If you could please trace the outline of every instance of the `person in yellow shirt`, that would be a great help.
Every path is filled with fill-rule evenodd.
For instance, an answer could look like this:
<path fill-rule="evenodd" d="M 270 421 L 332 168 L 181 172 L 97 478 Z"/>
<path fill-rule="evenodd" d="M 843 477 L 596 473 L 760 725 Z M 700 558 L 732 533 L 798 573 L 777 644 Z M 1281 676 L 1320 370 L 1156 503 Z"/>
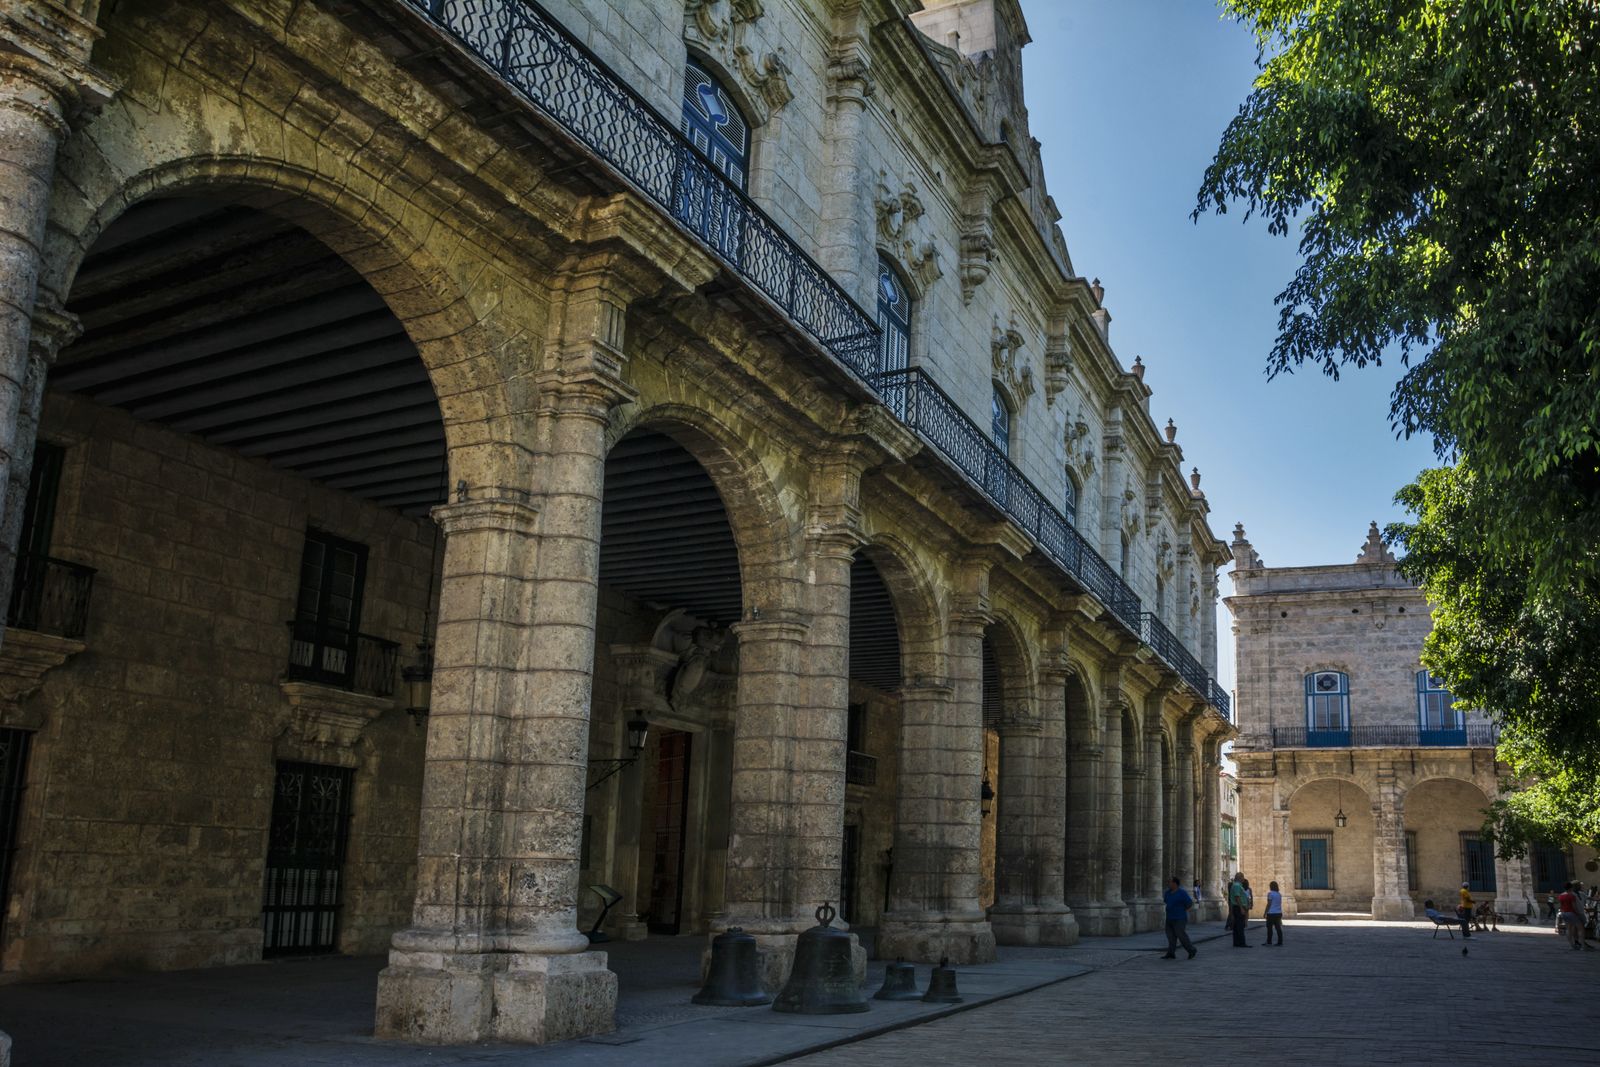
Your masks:
<path fill-rule="evenodd" d="M 1457 911 L 1457 915 L 1463 922 L 1463 927 L 1468 929 L 1474 913 L 1475 904 L 1469 890 L 1469 882 L 1463 882 L 1459 891 L 1460 902 Z"/>

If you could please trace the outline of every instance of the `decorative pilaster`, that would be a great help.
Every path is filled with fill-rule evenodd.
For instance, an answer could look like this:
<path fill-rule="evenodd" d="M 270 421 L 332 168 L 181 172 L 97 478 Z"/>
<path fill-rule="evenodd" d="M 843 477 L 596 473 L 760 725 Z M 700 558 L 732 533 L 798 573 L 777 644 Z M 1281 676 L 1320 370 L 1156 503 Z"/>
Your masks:
<path fill-rule="evenodd" d="M 1374 919 L 1410 919 L 1416 916 L 1416 906 L 1409 894 L 1401 788 L 1392 762 L 1384 761 L 1378 765 L 1376 779 L 1376 796 L 1372 804 L 1374 895 L 1372 901 L 1372 915 Z"/>
<path fill-rule="evenodd" d="M 1213 737 L 1208 737 L 1202 742 L 1199 780 L 1200 798 L 1199 866 L 1203 890 L 1211 899 L 1220 901 L 1223 885 L 1221 870 L 1220 821 L 1220 741 Z M 1254 880 L 1258 877 L 1246 871 L 1246 875 Z"/>
<path fill-rule="evenodd" d="M 1180 721 L 1174 756 L 1176 787 L 1174 832 L 1176 836 L 1175 871 L 1187 888 L 1199 879 L 1196 863 L 1196 805 L 1194 728 L 1199 715 L 1198 710 Z"/>
<path fill-rule="evenodd" d="M 1163 865 L 1167 828 L 1165 824 L 1165 781 L 1162 754 L 1161 710 L 1168 691 L 1158 689 L 1147 698 L 1145 724 L 1142 741 L 1144 746 L 1144 794 L 1141 805 L 1138 878 L 1135 898 L 1141 926 L 1151 929 L 1158 929 L 1164 922 L 1162 894 L 1166 879 L 1174 872 L 1165 870 Z"/>
<path fill-rule="evenodd" d="M 1087 935 L 1122 936 L 1134 932 L 1133 916 L 1123 898 L 1124 755 L 1122 741 L 1122 720 L 1124 712 L 1122 684 L 1122 664 L 1120 660 L 1105 670 L 1102 679 L 1103 692 L 1100 713 L 1100 749 L 1095 807 L 1100 817 L 1096 820 L 1094 850 L 1099 858 L 1096 866 L 1099 877 L 1094 900 L 1082 903 L 1071 901 L 1081 929 Z M 1077 781 L 1079 766 L 1074 764 L 1074 786 Z"/>
<path fill-rule="evenodd" d="M 877 184 L 867 176 L 863 161 L 866 147 L 864 134 L 866 100 L 875 91 L 870 68 L 870 48 L 865 36 L 836 38 L 827 67 L 827 101 L 830 108 L 827 125 L 828 185 L 823 195 L 819 257 L 823 265 L 844 288 L 868 304 L 872 279 L 876 278 L 872 192 Z"/>

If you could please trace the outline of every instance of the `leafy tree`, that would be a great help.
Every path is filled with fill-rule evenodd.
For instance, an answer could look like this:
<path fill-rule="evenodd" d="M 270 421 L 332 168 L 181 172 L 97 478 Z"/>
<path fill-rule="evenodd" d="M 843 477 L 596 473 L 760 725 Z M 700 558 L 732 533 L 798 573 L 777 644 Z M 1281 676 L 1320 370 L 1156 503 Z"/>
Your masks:
<path fill-rule="evenodd" d="M 1584 0 L 1223 0 L 1224 11 L 1253 28 L 1261 51 L 1260 73 L 1204 177 L 1194 216 L 1240 203 L 1280 235 L 1298 226 L 1303 263 L 1280 297 L 1279 335 L 1268 362 L 1273 375 L 1311 362 L 1331 375 L 1397 354 L 1409 368 L 1393 392 L 1391 418 L 1398 433 L 1430 433 L 1442 457 L 1470 456 L 1486 514 L 1481 532 L 1495 548 L 1514 553 L 1530 542 L 1542 547 L 1529 564 L 1532 579 L 1550 589 L 1596 581 L 1600 540 L 1600 4 Z"/>
<path fill-rule="evenodd" d="M 1488 709 L 1502 726 L 1498 757 L 1509 764 L 1516 787 L 1491 804 L 1489 825 L 1502 855 L 1520 855 L 1531 840 L 1600 842 L 1600 656 L 1600 596 L 1573 588 L 1549 591 L 1531 580 L 1540 546 L 1528 545 L 1512 555 L 1491 546 L 1485 535 L 1484 480 L 1466 463 L 1424 472 L 1396 497 L 1416 519 L 1387 527 L 1386 537 L 1405 548 L 1398 570 L 1419 585 L 1434 605 L 1433 629 L 1424 646 L 1423 662 L 1446 680 L 1461 705 Z"/>
<path fill-rule="evenodd" d="M 1330 375 L 1397 356 L 1408 368 L 1392 393 L 1391 420 L 1398 434 L 1428 433 L 1450 467 L 1424 473 L 1398 496 L 1416 519 L 1388 531 L 1407 550 L 1402 569 L 1435 603 L 1435 629 L 1423 657 L 1464 703 L 1485 708 L 1503 725 L 1500 754 L 1530 786 L 1495 803 L 1492 820 L 1504 852 L 1532 835 L 1600 841 L 1600 416 L 1600 4 L 1592 0 L 1221 0 L 1224 12 L 1251 27 L 1257 37 L 1259 75 L 1202 181 L 1194 217 L 1240 204 L 1278 235 L 1298 231 L 1302 263 L 1280 297 L 1279 335 L 1267 363 L 1272 376 L 1311 363 Z"/>

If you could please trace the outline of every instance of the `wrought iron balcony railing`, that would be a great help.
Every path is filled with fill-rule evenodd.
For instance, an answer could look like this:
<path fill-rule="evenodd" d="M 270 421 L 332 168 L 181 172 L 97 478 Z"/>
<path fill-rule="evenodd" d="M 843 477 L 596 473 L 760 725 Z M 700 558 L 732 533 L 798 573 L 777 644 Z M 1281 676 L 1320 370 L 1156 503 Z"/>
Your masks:
<path fill-rule="evenodd" d="M 738 275 L 775 304 L 843 366 L 875 391 L 888 407 L 956 466 L 976 487 L 1035 540 L 1042 552 L 1079 586 L 1096 597 L 1131 634 L 1144 638 L 1141 602 L 1114 569 L 1092 549 L 1062 512 L 1016 467 L 981 429 L 920 369 L 883 372 L 879 328 L 863 307 L 666 119 L 533 0 L 403 0 L 682 226 Z M 1230 718 L 1229 697 L 1186 651 L 1182 655 L 1156 650 L 1202 698 Z"/>
<path fill-rule="evenodd" d="M 1356 726 L 1342 730 L 1308 729 L 1304 727 L 1273 727 L 1272 742 L 1274 748 L 1381 747 L 1482 747 L 1495 745 L 1498 737 L 1497 726 L 1485 723 L 1470 723 L 1454 729 L 1424 729 L 1414 725 L 1378 725 Z"/>
<path fill-rule="evenodd" d="M 400 645 L 395 642 L 312 622 L 290 621 L 290 649 L 286 675 L 290 680 L 309 681 L 382 697 L 393 696 Z"/>
<path fill-rule="evenodd" d="M 847 751 L 846 778 L 847 785 L 874 786 L 877 782 L 877 758 L 865 753 L 852 750 Z"/>
<path fill-rule="evenodd" d="M 17 557 L 11 600 L 7 615 L 7 626 L 77 640 L 86 632 L 88 607 L 96 570 L 84 565 L 41 555 L 22 554 Z"/>

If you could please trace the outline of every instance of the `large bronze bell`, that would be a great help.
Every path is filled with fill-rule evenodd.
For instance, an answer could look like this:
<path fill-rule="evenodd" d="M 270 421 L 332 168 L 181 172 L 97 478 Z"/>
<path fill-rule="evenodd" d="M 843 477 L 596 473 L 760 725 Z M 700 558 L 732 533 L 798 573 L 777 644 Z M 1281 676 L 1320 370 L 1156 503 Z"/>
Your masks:
<path fill-rule="evenodd" d="M 862 996 L 855 977 L 850 934 L 830 927 L 836 911 L 826 902 L 815 911 L 819 925 L 801 933 L 797 941 L 793 967 L 788 981 L 773 1004 L 773 1011 L 806 1014 L 856 1013 L 869 1010 L 869 1006 Z"/>
<path fill-rule="evenodd" d="M 755 938 L 735 926 L 713 939 L 711 959 L 707 979 L 701 991 L 692 998 L 694 1004 L 721 1006 L 757 1006 L 771 1003 L 772 997 L 764 992 L 762 981 L 762 967 Z"/>
<path fill-rule="evenodd" d="M 963 1002 L 963 998 L 958 994 L 955 969 L 948 967 L 948 958 L 942 958 L 939 965 L 932 969 L 928 991 L 921 998 L 924 1002 L 954 1004 Z"/>
<path fill-rule="evenodd" d="M 915 967 L 901 959 L 887 965 L 883 985 L 873 998 L 878 1000 L 897 1001 L 920 1000 L 922 995 L 916 987 Z"/>

